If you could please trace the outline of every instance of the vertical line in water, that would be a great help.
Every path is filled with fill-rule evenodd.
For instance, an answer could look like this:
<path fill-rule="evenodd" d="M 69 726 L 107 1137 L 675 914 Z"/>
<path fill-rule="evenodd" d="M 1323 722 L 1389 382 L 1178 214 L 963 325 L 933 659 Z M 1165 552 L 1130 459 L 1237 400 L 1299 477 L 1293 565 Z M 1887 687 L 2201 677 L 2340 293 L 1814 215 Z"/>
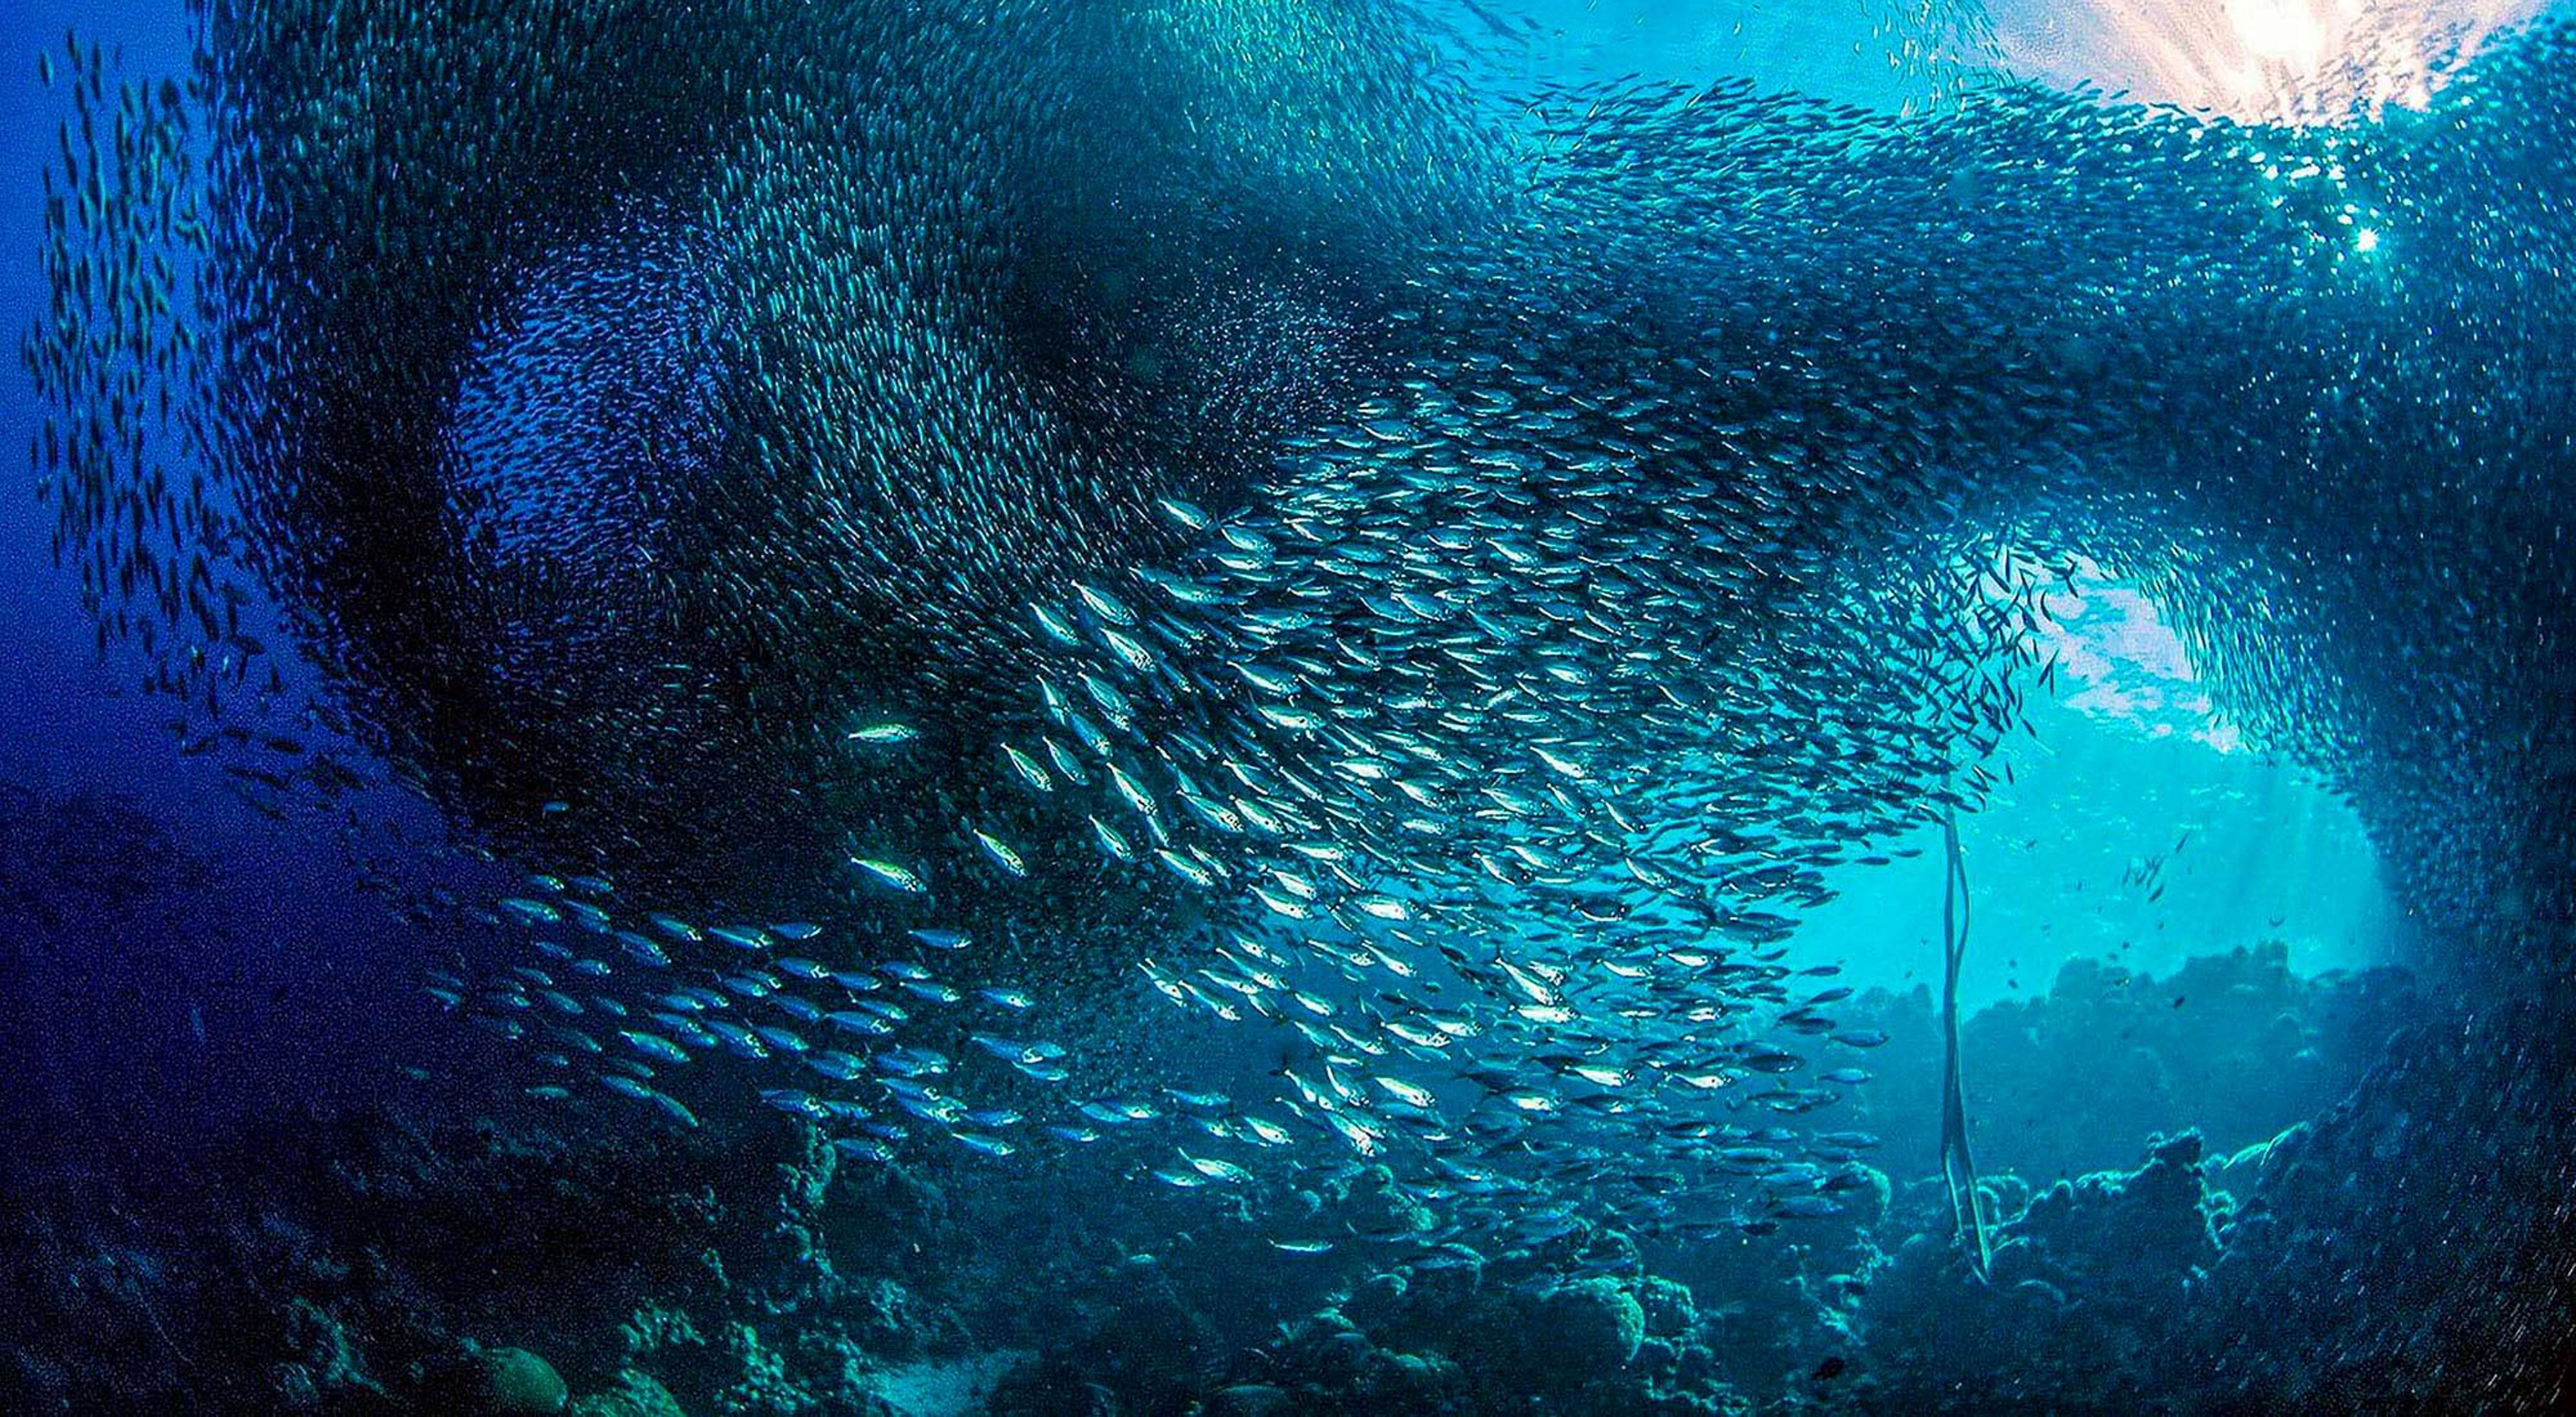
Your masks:
<path fill-rule="evenodd" d="M 1942 917 L 1942 931 L 1945 961 L 1942 1012 L 1945 1053 L 1942 1086 L 1940 1154 L 1944 1180 L 1954 1217 L 1954 1232 L 1973 1236 L 1975 1273 L 1983 1279 L 1990 1261 L 1987 1230 L 1967 1136 L 1961 1078 L 1958 1012 L 1958 986 L 1969 922 L 1968 890 L 1955 819 L 1955 806 L 1944 804 L 1943 829 L 1946 860 Z"/>

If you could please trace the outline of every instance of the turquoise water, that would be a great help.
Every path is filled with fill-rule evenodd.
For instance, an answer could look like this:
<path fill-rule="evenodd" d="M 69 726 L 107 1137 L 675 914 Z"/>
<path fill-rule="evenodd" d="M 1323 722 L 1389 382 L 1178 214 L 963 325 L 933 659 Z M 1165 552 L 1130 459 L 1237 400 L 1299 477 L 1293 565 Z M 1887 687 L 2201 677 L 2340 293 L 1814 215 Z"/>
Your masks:
<path fill-rule="evenodd" d="M 2014 780 L 1959 827 L 1978 914 L 1960 991 L 1967 1008 L 2050 988 L 2065 960 L 2087 957 L 2150 975 L 2168 975 L 2188 958 L 2265 940 L 2285 944 L 2292 968 L 2309 974 L 2409 959 L 2407 910 L 2392 896 L 2367 833 L 2348 803 L 2307 771 L 2250 750 L 2211 704 L 2179 641 L 2136 592 L 2107 583 L 2069 614 L 2059 646 L 2062 692 L 2030 713 L 2000 754 Z M 1902 988 L 1938 979 L 1941 864 L 1938 832 L 1928 829 L 1882 846 L 1891 864 L 1841 868 L 1835 901 L 1809 915 L 1800 948 L 1846 961 L 1850 979 Z"/>

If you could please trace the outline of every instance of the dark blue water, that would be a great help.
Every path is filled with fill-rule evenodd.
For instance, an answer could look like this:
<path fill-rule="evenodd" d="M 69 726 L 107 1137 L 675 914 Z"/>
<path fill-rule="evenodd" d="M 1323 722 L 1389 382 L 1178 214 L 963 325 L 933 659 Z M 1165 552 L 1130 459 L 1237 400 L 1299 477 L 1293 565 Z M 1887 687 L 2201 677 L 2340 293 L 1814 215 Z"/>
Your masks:
<path fill-rule="evenodd" d="M 0 675 L 11 687 L 0 723 L 0 779 L 11 786 L 17 853 L 64 835 L 99 855 L 84 870 L 127 882 L 114 889 L 72 889 L 48 902 L 47 860 L 12 859 L 19 904 L 52 906 L 41 929 L 19 917 L 7 1008 L 25 1107 L 9 1119 L 28 1159 L 78 1166 L 102 1160 L 148 1164 L 238 1126 L 244 1115 L 312 1102 L 329 1106 L 382 1092 L 404 1067 L 459 1054 L 461 1039 L 432 1029 L 413 989 L 422 952 L 436 946 L 359 889 L 348 857 L 321 832 L 281 829 L 223 789 L 223 776 L 181 756 L 170 704 L 142 692 L 136 665 L 100 654 L 77 585 L 48 549 L 54 517 L 19 485 L 0 516 L 9 612 L 0 618 Z M 61 48 L 66 28 L 122 51 L 134 72 L 185 72 L 191 33 L 182 7 L 13 6 L 4 20 L 7 172 L 0 241 L 22 255 L 42 246 L 42 192 L 32 178 L 53 152 L 62 92 L 39 83 L 36 54 Z M 46 300 L 43 270 L 31 257 L 6 262 L 4 296 L 12 331 L 31 325 Z M 4 412 L 10 447 L 25 447 L 42 415 L 15 361 Z M 414 830 L 436 831 L 433 817 L 381 797 L 368 810 Z M 102 819 L 117 831 L 149 831 L 138 840 L 95 839 Z"/>

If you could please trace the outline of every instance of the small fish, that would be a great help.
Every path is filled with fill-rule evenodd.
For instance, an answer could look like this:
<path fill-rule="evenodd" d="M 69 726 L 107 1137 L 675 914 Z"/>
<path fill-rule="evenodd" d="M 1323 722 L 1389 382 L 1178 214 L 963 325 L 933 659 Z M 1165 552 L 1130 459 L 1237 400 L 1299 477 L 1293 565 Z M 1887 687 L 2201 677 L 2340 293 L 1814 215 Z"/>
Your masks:
<path fill-rule="evenodd" d="M 1133 627 L 1138 621 L 1132 609 L 1112 594 L 1077 581 L 1074 588 L 1083 605 L 1102 620 L 1121 627 Z"/>
<path fill-rule="evenodd" d="M 921 736 L 915 728 L 901 723 L 887 722 L 867 726 L 845 733 L 845 741 L 874 746 L 894 746 L 913 742 Z"/>
<path fill-rule="evenodd" d="M 668 968 L 673 962 L 660 943 L 635 931 L 621 928 L 615 932 L 615 937 L 626 953 L 638 962 L 657 968 Z"/>
<path fill-rule="evenodd" d="M 971 833 L 988 857 L 1004 872 L 1016 878 L 1025 878 L 1030 874 L 1027 864 L 1015 849 L 980 828 L 970 828 Z"/>
<path fill-rule="evenodd" d="M 1010 765 L 1028 787 L 1039 793 L 1052 793 L 1055 783 L 1045 767 L 1013 744 L 1004 743 L 1002 751 Z"/>
<path fill-rule="evenodd" d="M 675 1063 L 687 1063 L 690 1059 L 688 1053 L 676 1044 L 658 1035 L 640 1030 L 619 1030 L 619 1034 L 639 1053 L 660 1060 Z"/>
<path fill-rule="evenodd" d="M 851 856 L 849 862 L 861 869 L 868 877 L 889 888 L 904 894 L 925 894 L 928 888 L 925 882 L 911 870 L 901 865 L 870 858 Z"/>
<path fill-rule="evenodd" d="M 829 1025 L 844 1032 L 863 1037 L 883 1036 L 894 1031 L 896 1024 L 877 1015 L 851 1010 L 839 1010 L 823 1014 L 823 1020 Z"/>
<path fill-rule="evenodd" d="M 1050 639 L 1065 647 L 1077 647 L 1082 643 L 1077 629 L 1060 611 L 1041 603 L 1032 603 L 1029 608 L 1041 631 Z"/>
<path fill-rule="evenodd" d="M 800 1036 L 789 1030 L 774 1025 L 762 1024 L 753 1026 L 753 1032 L 770 1046 L 786 1053 L 800 1055 L 810 1051 L 808 1043 Z"/>
<path fill-rule="evenodd" d="M 1111 629 L 1102 629 L 1101 639 L 1117 658 L 1131 670 L 1141 673 L 1154 669 L 1158 662 L 1154 654 L 1134 638 Z"/>
<path fill-rule="evenodd" d="M 1178 1152 L 1180 1156 L 1194 1171 L 1212 1180 L 1230 1184 L 1241 1184 L 1252 1180 L 1252 1174 L 1242 1166 L 1221 1159 L 1196 1157 L 1184 1152 Z"/>
<path fill-rule="evenodd" d="M 637 1101 L 649 1100 L 653 1090 L 637 1080 L 618 1073 L 602 1073 L 599 1079 L 602 1085 L 612 1091 Z"/>
<path fill-rule="evenodd" d="M 862 1060 L 844 1051 L 829 1049 L 819 1049 L 802 1056 L 803 1060 L 810 1069 L 828 1078 L 838 1081 L 850 1081 L 866 1074 L 866 1065 Z"/>
<path fill-rule="evenodd" d="M 831 1143 L 833 1150 L 840 1155 L 849 1159 L 874 1164 L 886 1164 L 894 1160 L 894 1149 L 883 1140 L 867 1136 L 845 1136 L 836 1138 Z"/>
<path fill-rule="evenodd" d="M 1429 1090 L 1401 1079 L 1389 1077 L 1379 1077 L 1375 1079 L 1379 1086 L 1408 1106 L 1427 1111 L 1436 1105 L 1436 1097 Z"/>
<path fill-rule="evenodd" d="M 700 1121 L 691 1110 L 675 1098 L 652 1088 L 638 1086 L 634 1095 L 654 1106 L 669 1120 L 678 1125 L 692 1129 L 699 1127 Z"/>
<path fill-rule="evenodd" d="M 1134 850 L 1125 837 L 1095 816 L 1090 816 L 1088 820 L 1093 832 L 1096 844 L 1105 855 L 1122 862 L 1132 862 L 1135 858 Z"/>
<path fill-rule="evenodd" d="M 562 914 L 554 905 L 547 902 L 518 897 L 507 897 L 498 902 L 502 910 L 525 925 L 540 926 L 561 923 Z"/>

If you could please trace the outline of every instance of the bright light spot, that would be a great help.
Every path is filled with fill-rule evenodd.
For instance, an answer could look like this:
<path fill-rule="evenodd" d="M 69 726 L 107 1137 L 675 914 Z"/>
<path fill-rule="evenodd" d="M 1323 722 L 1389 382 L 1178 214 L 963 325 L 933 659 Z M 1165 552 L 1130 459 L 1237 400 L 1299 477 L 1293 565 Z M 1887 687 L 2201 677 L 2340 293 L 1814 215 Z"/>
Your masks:
<path fill-rule="evenodd" d="M 2242 49 L 2254 59 L 2284 64 L 2297 74 L 2313 72 L 2323 54 L 2327 38 L 2322 16 L 2304 0 L 2232 0 L 2225 9 Z"/>
<path fill-rule="evenodd" d="M 2358 253 L 2369 253 L 2376 250 L 2379 244 L 2379 237 L 2375 230 L 2363 228 L 2356 231 L 2355 248 Z"/>
<path fill-rule="evenodd" d="M 2198 742 L 2224 755 L 2246 750 L 2239 730 L 2219 716 L 2182 641 L 2151 600 L 2088 564 L 2076 579 L 2076 595 L 2052 594 L 2047 618 L 2038 625 L 2045 653 L 2056 659 L 2059 697 L 2067 707 L 2095 718 L 2115 721 L 2147 739 L 2180 738 Z"/>
<path fill-rule="evenodd" d="M 2394 105 L 2422 108 L 2445 77 L 2494 34 L 2532 18 L 2548 0 L 1988 0 L 1997 52 L 2005 67 L 2020 74 L 2253 121 L 2335 124 Z"/>

